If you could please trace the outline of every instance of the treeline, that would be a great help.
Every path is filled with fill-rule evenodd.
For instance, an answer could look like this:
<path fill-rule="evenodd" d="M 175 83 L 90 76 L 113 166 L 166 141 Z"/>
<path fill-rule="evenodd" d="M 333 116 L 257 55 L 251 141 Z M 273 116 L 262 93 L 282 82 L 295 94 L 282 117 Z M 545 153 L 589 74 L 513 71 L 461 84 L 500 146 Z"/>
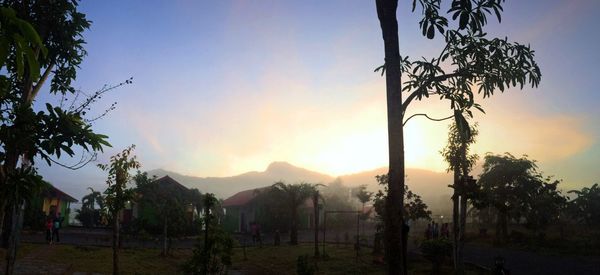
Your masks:
<path fill-rule="evenodd" d="M 488 224 L 495 223 L 495 232 L 497 241 L 507 241 L 509 237 L 508 224 L 521 225 L 539 238 L 544 238 L 549 227 L 555 225 L 560 227 L 576 225 L 580 228 L 595 230 L 600 228 L 600 189 L 598 184 L 578 190 L 561 191 L 560 186 L 561 180 L 545 176 L 539 171 L 535 160 L 530 160 L 528 156 L 516 157 L 508 153 L 500 155 L 488 154 L 484 157 L 483 171 L 470 195 L 472 206 L 471 216 L 479 222 L 482 229 Z"/>

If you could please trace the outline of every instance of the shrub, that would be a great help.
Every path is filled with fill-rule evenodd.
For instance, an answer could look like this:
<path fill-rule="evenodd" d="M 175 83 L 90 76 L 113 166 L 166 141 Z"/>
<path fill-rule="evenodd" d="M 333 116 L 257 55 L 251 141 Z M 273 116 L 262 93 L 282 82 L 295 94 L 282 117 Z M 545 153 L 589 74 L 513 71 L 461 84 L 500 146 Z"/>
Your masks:
<path fill-rule="evenodd" d="M 315 274 L 315 270 L 316 271 L 314 266 L 310 264 L 309 256 L 307 255 L 302 255 L 297 258 L 297 269 L 296 271 L 298 275 L 311 275 Z"/>
<path fill-rule="evenodd" d="M 429 240 L 423 241 L 420 247 L 424 257 L 432 262 L 432 274 L 439 274 L 442 266 L 447 257 L 451 256 L 452 248 L 452 243 L 445 239 L 438 239 L 436 240 Z"/>

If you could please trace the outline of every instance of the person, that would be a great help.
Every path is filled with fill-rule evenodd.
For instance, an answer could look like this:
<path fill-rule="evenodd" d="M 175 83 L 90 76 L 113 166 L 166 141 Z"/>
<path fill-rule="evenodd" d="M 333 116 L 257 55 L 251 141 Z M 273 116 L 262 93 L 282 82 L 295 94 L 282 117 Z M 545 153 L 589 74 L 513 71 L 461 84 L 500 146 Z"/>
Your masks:
<path fill-rule="evenodd" d="M 49 215 L 46 219 L 45 228 L 46 226 L 46 240 L 48 244 L 52 244 L 53 232 L 53 220 Z"/>
<path fill-rule="evenodd" d="M 428 240 L 430 240 L 432 235 L 432 225 L 433 224 L 429 223 L 427 224 L 427 228 L 425 232 L 425 238 Z"/>
<path fill-rule="evenodd" d="M 278 229 L 275 232 L 274 240 L 274 244 L 275 246 L 279 246 L 281 241 L 280 237 L 280 233 Z"/>
<path fill-rule="evenodd" d="M 449 238 L 450 237 L 449 228 L 449 223 L 444 223 L 443 228 L 443 233 L 442 233 L 445 238 Z"/>
<path fill-rule="evenodd" d="M 259 247 L 263 248 L 262 247 L 262 242 L 261 231 L 260 224 L 256 223 L 255 222 L 256 228 L 256 237 L 259 244 Z"/>
<path fill-rule="evenodd" d="M 56 239 L 57 244 L 58 243 L 60 242 L 60 238 L 59 231 L 61 227 L 62 222 L 64 219 L 61 215 L 60 211 L 57 216 L 54 218 L 53 222 L 52 235 L 53 235 L 52 239 Z"/>
<path fill-rule="evenodd" d="M 251 232 L 253 244 L 255 245 L 258 240 L 257 235 L 257 224 L 254 222 L 252 222 L 251 225 Z"/>

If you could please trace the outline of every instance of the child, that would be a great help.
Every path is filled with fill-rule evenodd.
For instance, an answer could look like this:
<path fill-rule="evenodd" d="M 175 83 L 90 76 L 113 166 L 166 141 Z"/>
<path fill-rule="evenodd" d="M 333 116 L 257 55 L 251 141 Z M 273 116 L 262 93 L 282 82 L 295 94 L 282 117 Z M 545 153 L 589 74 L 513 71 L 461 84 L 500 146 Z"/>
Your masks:
<path fill-rule="evenodd" d="M 49 216 L 46 220 L 45 226 L 46 228 L 46 241 L 50 244 L 52 244 L 53 234 L 52 230 L 53 228 L 53 218 L 52 220 Z"/>

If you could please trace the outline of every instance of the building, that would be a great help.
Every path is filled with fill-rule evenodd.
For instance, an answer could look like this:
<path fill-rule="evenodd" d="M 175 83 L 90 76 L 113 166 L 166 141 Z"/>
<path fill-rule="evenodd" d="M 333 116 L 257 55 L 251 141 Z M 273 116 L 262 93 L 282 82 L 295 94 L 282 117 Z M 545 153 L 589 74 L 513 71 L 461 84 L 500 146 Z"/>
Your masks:
<path fill-rule="evenodd" d="M 160 224 L 158 215 L 155 211 L 155 207 L 151 205 L 146 205 L 130 202 L 126 207 L 122 213 L 121 219 L 124 224 L 128 224 L 135 219 L 142 218 L 153 224 Z M 175 197 L 183 201 L 190 201 L 192 191 L 174 179 L 167 175 L 155 180 L 155 183 L 157 183 L 159 188 L 158 191 L 161 192 L 168 196 Z M 186 218 L 193 222 L 198 215 L 195 205 L 190 202 L 186 207 Z M 139 193 L 138 196 L 142 196 Z"/>
<path fill-rule="evenodd" d="M 272 219 L 272 217 L 266 217 L 260 201 L 261 197 L 257 196 L 262 192 L 267 191 L 271 186 L 260 188 L 247 190 L 239 192 L 228 198 L 223 201 L 222 205 L 225 216 L 222 222 L 224 229 L 229 232 L 249 232 L 251 223 L 256 222 L 260 224 L 266 224 L 267 222 L 260 219 Z M 308 198 L 298 211 L 299 223 L 299 229 L 306 229 L 313 228 L 314 224 L 314 215 L 312 199 Z M 321 209 L 320 220 L 321 222 L 323 215 Z"/>
<path fill-rule="evenodd" d="M 70 204 L 78 201 L 78 200 L 69 195 L 50 184 L 41 194 L 42 204 L 42 210 L 45 216 L 55 216 L 59 213 L 64 217 L 63 226 L 71 224 L 70 213 Z"/>

